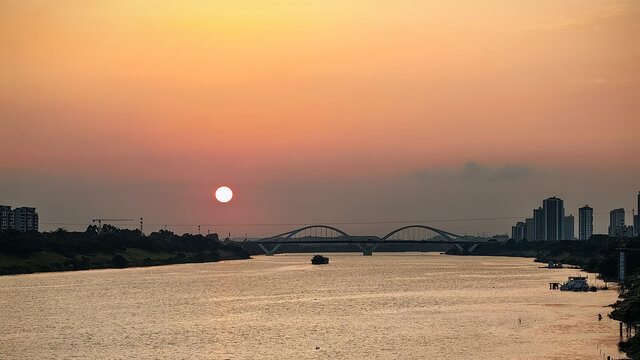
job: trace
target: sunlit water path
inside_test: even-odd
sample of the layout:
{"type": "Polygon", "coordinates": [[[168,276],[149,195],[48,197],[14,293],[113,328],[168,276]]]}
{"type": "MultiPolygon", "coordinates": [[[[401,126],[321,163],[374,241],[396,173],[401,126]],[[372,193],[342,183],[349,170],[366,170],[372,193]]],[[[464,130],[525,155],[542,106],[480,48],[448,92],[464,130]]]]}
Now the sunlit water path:
{"type": "Polygon", "coordinates": [[[460,257],[431,254],[399,254],[377,253],[370,258],[354,254],[329,254],[330,265],[310,265],[311,254],[292,254],[270,257],[258,256],[251,260],[141,268],[51,273],[0,277],[0,359],[129,359],[287,359],[311,358],[366,359],[436,358],[441,359],[602,359],[601,352],[617,357],[618,324],[605,316],[611,309],[602,306],[615,302],[618,292],[577,293],[550,291],[548,282],[563,282],[580,271],[570,269],[544,270],[530,259],[498,257],[460,257]],[[604,317],[601,322],[596,318],[600,312],[604,317]]]}

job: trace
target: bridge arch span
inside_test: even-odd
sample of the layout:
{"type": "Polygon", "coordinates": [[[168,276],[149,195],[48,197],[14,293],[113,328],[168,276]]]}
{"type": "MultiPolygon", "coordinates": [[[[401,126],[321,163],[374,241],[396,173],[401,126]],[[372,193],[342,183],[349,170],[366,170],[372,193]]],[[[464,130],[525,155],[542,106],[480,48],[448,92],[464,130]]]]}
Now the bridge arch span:
{"type": "Polygon", "coordinates": [[[385,241],[395,234],[407,229],[416,228],[420,228],[430,230],[442,236],[449,242],[454,242],[453,237],[460,238],[461,236],[439,229],[432,227],[424,225],[408,225],[394,230],[380,239],[383,241],[385,241]]]}
{"type": "Polygon", "coordinates": [[[273,255],[282,246],[288,244],[314,243],[318,244],[327,243],[348,243],[356,245],[363,251],[363,255],[371,255],[381,244],[414,242],[419,243],[447,243],[456,246],[461,252],[465,250],[469,252],[473,251],[479,244],[478,239],[470,238],[466,236],[461,236],[447,231],[424,225],[410,225],[401,227],[392,231],[381,238],[374,236],[365,240],[363,236],[353,237],[342,230],[332,226],[326,225],[309,225],[280,234],[251,242],[258,246],[269,256],[273,255]],[[444,240],[422,239],[424,240],[396,240],[390,239],[392,236],[404,230],[413,228],[424,229],[432,231],[444,238],[444,240]],[[310,229],[321,229],[330,230],[335,233],[330,237],[326,237],[326,230],[324,239],[315,235],[311,235],[309,239],[292,239],[295,235],[310,229]],[[470,243],[470,247],[462,247],[470,243]],[[336,237],[335,234],[342,235],[336,237]]]}
{"type": "Polygon", "coordinates": [[[337,228],[331,226],[325,225],[310,225],[284,233],[277,235],[271,237],[263,240],[269,240],[281,238],[289,239],[295,235],[306,230],[315,228],[326,229],[334,231],[342,235],[350,241],[355,241],[350,235],[343,231],[337,228]]]}

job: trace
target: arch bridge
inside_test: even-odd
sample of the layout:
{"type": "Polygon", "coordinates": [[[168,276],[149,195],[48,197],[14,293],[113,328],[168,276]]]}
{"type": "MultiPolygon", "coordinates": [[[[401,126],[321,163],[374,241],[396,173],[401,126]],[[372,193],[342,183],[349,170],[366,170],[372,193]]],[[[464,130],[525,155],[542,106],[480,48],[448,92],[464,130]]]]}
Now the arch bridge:
{"type": "Polygon", "coordinates": [[[458,235],[447,231],[424,225],[415,224],[401,227],[394,230],[382,237],[374,236],[353,236],[338,228],[326,225],[310,225],[273,236],[253,241],[246,241],[241,244],[254,244],[261,248],[267,256],[272,256],[284,244],[353,244],[362,250],[364,256],[370,256],[382,244],[420,243],[449,244],[456,247],[462,253],[466,252],[470,253],[482,242],[487,240],[458,235]]]}

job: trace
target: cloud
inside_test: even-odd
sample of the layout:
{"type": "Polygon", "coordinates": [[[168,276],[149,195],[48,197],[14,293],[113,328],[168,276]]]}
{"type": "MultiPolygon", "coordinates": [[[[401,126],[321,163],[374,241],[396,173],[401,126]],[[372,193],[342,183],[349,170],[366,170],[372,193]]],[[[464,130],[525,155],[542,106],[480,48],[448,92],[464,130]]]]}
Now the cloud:
{"type": "Polygon", "coordinates": [[[502,167],[495,170],[495,174],[497,177],[506,179],[521,178],[527,176],[532,172],[531,168],[525,165],[519,164],[507,164],[502,167]]]}
{"type": "Polygon", "coordinates": [[[442,168],[434,170],[425,170],[414,173],[413,177],[420,178],[443,178],[451,180],[479,180],[483,179],[494,180],[507,180],[523,178],[531,174],[532,170],[529,166],[522,164],[508,164],[498,167],[494,167],[480,164],[474,161],[467,161],[461,168],[455,169],[450,169],[442,168]]]}

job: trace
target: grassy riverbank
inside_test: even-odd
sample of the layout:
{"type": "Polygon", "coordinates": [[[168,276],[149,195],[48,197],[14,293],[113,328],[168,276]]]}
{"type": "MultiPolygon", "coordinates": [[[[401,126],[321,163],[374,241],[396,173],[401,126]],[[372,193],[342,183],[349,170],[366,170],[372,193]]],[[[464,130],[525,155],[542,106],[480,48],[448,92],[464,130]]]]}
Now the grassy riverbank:
{"type": "Polygon", "coordinates": [[[167,231],[161,231],[142,236],[139,231],[118,229],[105,224],[99,233],[96,227],[90,227],[84,232],[70,232],[63,230],[47,233],[30,232],[26,233],[7,231],[0,233],[0,275],[55,271],[61,271],[146,266],[239,259],[246,259],[251,256],[241,248],[220,242],[216,233],[207,236],[186,234],[179,236],[167,231]]]}
{"type": "MultiPolygon", "coordinates": [[[[617,247],[616,239],[603,235],[594,235],[587,242],[577,241],[556,241],[540,242],[518,241],[510,240],[505,243],[484,243],[480,245],[471,253],[464,253],[464,255],[535,257],[538,262],[552,262],[578,266],[586,271],[598,273],[600,278],[611,281],[618,278],[618,269],[619,253],[617,247]]],[[[619,301],[612,305],[613,310],[609,316],[632,327],[640,325],[640,238],[632,238],[626,243],[627,269],[627,278],[622,289],[619,301]]],[[[633,359],[640,359],[640,336],[636,335],[619,344],[620,350],[625,352],[633,359]]],[[[447,253],[454,255],[459,255],[457,249],[450,249],[447,253]]]]}

